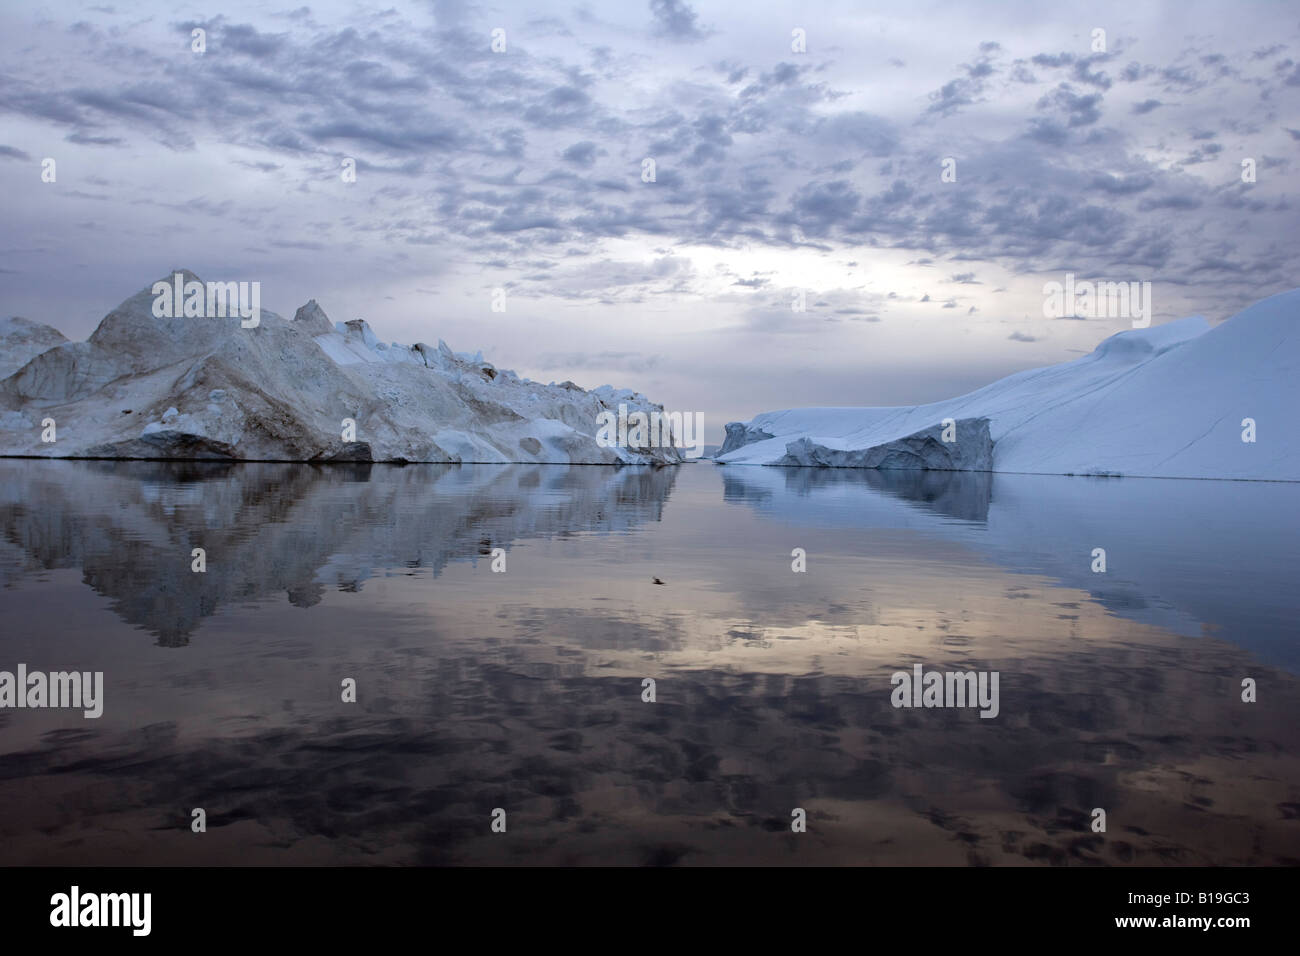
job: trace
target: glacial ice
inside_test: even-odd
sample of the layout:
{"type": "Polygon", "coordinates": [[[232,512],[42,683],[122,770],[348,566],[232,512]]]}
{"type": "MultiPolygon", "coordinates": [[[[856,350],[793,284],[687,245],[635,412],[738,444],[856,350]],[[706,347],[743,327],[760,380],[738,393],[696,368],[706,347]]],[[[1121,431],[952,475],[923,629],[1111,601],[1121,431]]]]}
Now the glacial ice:
{"type": "MultiPolygon", "coordinates": [[[[307,461],[509,462],[605,464],[658,464],[681,460],[676,448],[632,449],[600,446],[596,438],[599,416],[614,398],[647,413],[663,409],[639,394],[609,387],[588,391],[571,384],[543,386],[486,362],[481,353],[455,353],[440,339],[437,346],[383,344],[364,319],[333,323],[314,299],[288,320],[263,309],[258,327],[242,329],[238,318],[166,318],[153,315],[152,283],[110,312],[85,342],[69,342],[50,327],[14,318],[0,324],[0,369],[9,369],[0,381],[0,456],[307,461]],[[42,420],[57,422],[56,441],[43,442],[42,420]]],[[[200,281],[186,270],[183,279],[200,281]]]]}
{"type": "Polygon", "coordinates": [[[1079,360],[1018,373],[960,397],[921,406],[793,409],[762,413],[748,422],[727,425],[727,442],[716,457],[721,463],[966,470],[1058,474],[1278,480],[1300,480],[1300,431],[1295,422],[1300,403],[1300,292],[1299,288],[1264,299],[1214,327],[1199,316],[1115,334],[1079,360]],[[957,424],[957,442],[927,443],[946,418],[957,424]],[[974,424],[986,420],[986,432],[974,424]]]}

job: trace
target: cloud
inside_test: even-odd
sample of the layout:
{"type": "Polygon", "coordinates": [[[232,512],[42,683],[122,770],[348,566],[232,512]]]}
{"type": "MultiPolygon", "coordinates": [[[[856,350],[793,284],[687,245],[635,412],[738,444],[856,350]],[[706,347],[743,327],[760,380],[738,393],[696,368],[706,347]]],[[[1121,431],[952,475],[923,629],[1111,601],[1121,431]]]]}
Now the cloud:
{"type": "Polygon", "coordinates": [[[285,46],[286,34],[273,34],[261,33],[249,24],[235,24],[219,30],[214,40],[212,52],[236,52],[258,59],[271,57],[285,46]]]}
{"type": "Polygon", "coordinates": [[[683,42],[697,42],[704,39],[708,34],[697,25],[697,13],[683,0],[650,0],[650,9],[655,24],[654,31],[656,35],[683,42]]]}
{"type": "Polygon", "coordinates": [[[837,180],[823,183],[812,183],[802,188],[791,199],[791,220],[811,235],[825,235],[830,225],[850,220],[863,199],[847,180],[837,180]]]}
{"type": "Polygon", "coordinates": [[[1063,114],[1069,127],[1085,126],[1096,122],[1100,117],[1100,105],[1102,101],[1102,93],[1093,93],[1084,95],[1076,94],[1068,84],[1063,83],[1054,91],[1040,98],[1036,106],[1041,110],[1053,109],[1063,114]]]}
{"type": "Polygon", "coordinates": [[[126,141],[120,137],[95,136],[79,131],[67,135],[64,139],[68,142],[80,145],[109,146],[119,146],[126,145],[126,141]]]}
{"type": "Polygon", "coordinates": [[[598,156],[607,155],[606,151],[602,149],[595,143],[591,141],[582,141],[569,146],[561,155],[565,161],[578,166],[586,168],[592,166],[598,156]]]}
{"type": "Polygon", "coordinates": [[[982,100],[985,92],[988,88],[988,80],[998,71],[992,62],[1001,49],[997,42],[985,42],[980,45],[979,54],[973,63],[962,65],[963,73],[929,94],[931,103],[926,112],[947,116],[982,100]]]}

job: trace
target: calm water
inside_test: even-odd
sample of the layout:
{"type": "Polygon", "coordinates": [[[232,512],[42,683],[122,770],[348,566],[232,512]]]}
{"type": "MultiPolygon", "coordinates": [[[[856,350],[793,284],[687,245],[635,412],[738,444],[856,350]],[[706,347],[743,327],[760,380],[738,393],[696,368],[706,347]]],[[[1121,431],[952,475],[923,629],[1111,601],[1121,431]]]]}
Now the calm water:
{"type": "Polygon", "coordinates": [[[664,470],[511,466],[181,465],[0,460],[0,668],[103,670],[104,717],[57,710],[0,709],[0,864],[244,863],[551,864],[1295,864],[1300,861],[1300,628],[1300,485],[681,466],[664,470]],[[1000,716],[988,721],[971,709],[894,709],[889,675],[915,665],[1000,672],[1000,716]],[[206,809],[208,833],[190,832],[191,808],[206,809]],[[193,547],[207,549],[207,573],[191,572],[193,547]],[[794,807],[807,810],[808,832],[790,832],[794,807]],[[1241,702],[1241,680],[1257,681],[1258,703],[1241,702]],[[357,703],[341,702],[340,682],[356,679],[357,703]],[[506,809],[507,833],[490,832],[491,812],[506,809]],[[807,573],[791,572],[792,549],[807,551],[807,573]],[[1107,833],[1089,828],[1096,807],[1107,811],[1107,833]],[[1106,548],[1107,573],[1091,571],[1096,547],[1106,548]],[[494,548],[506,549],[506,573],[491,571],[494,548]],[[656,702],[641,701],[644,677],[656,680],[656,702]]]}

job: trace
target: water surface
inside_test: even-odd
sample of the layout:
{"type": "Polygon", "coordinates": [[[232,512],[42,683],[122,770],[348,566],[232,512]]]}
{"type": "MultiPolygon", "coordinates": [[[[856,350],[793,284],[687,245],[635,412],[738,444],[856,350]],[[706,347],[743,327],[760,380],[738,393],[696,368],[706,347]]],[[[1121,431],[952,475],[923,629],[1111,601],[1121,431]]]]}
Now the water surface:
{"type": "Polygon", "coordinates": [[[662,469],[540,466],[332,466],[61,462],[0,460],[0,668],[103,670],[107,687],[102,719],[57,710],[0,710],[0,864],[244,863],[549,864],[1294,864],[1300,861],[1300,699],[1295,576],[1300,556],[1300,485],[691,466],[662,469]],[[889,675],[917,663],[939,670],[998,670],[1001,714],[989,721],[972,709],[894,709],[889,675]],[[193,807],[207,810],[208,832],[189,831],[193,807]],[[791,833],[791,809],[807,810],[808,832],[791,833]],[[493,808],[507,810],[507,833],[490,832],[493,808]],[[1242,679],[1257,681],[1258,703],[1241,702],[1242,679]],[[357,703],[340,700],[343,678],[357,681],[357,703]],[[190,570],[194,547],[206,549],[207,572],[190,570]],[[793,549],[807,552],[807,573],[791,572],[793,549]],[[1106,833],[1091,831],[1093,808],[1107,811],[1106,833]],[[1097,547],[1106,549],[1107,573],[1092,572],[1097,547]],[[656,702],[642,702],[645,677],[656,680],[656,702]],[[505,549],[506,573],[491,571],[496,548],[505,549]]]}

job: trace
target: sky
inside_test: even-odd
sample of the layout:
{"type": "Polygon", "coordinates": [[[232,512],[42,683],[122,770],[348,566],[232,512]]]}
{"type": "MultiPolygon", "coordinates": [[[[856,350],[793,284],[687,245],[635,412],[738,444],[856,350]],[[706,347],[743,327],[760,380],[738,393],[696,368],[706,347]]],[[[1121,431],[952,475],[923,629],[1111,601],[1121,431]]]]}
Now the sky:
{"type": "Polygon", "coordinates": [[[22,315],[83,339],[116,304],[179,267],[212,281],[260,281],[262,306],[287,316],[314,297],[334,321],[365,318],[383,341],[446,343],[538,380],[635,388],[671,410],[704,413],[707,441],[720,442],[724,423],[795,406],[911,404],[956,396],[1014,371],[1077,358],[1132,322],[1127,317],[1051,318],[1043,314],[1047,281],[1151,282],[1153,325],[1195,313],[1219,322],[1266,295],[1297,287],[1295,177],[1300,161],[1300,7],[1285,2],[997,3],[725,2],[331,3],[271,3],[4,3],[0,15],[0,315],[22,315]]]}

